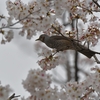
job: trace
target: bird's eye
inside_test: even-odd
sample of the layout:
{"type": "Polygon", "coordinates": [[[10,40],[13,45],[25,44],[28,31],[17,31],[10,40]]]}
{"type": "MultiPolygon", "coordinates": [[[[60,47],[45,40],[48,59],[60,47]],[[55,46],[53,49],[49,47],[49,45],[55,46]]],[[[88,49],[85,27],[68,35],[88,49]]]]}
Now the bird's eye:
{"type": "Polygon", "coordinates": [[[44,42],[44,38],[43,36],[39,39],[43,42],[44,42]]]}

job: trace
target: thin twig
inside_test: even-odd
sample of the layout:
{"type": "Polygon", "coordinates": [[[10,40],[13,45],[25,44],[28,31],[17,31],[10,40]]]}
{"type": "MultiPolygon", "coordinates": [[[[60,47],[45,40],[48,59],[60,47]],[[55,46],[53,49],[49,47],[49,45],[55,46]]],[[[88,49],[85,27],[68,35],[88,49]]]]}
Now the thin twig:
{"type": "Polygon", "coordinates": [[[7,28],[8,28],[17,24],[21,21],[25,19],[31,15],[30,13],[29,15],[28,15],[25,17],[12,24],[10,25],[4,26],[6,27],[1,27],[0,29],[7,28]]]}
{"type": "Polygon", "coordinates": [[[19,23],[21,21],[22,21],[27,18],[32,14],[36,12],[40,11],[40,8],[39,10],[29,14],[23,18],[18,20],[18,21],[10,25],[4,26],[6,27],[1,27],[0,29],[6,28],[10,28],[10,27],[15,25],[19,23]]]}
{"type": "Polygon", "coordinates": [[[85,8],[81,6],[78,6],[81,8],[86,10],[92,14],[94,13],[92,11],[94,10],[90,10],[87,8],[85,8]]]}
{"type": "Polygon", "coordinates": [[[54,30],[55,30],[64,37],[66,37],[58,30],[57,29],[53,24],[52,27],[54,30]]]}
{"type": "Polygon", "coordinates": [[[96,56],[95,54],[94,56],[93,56],[95,60],[97,63],[98,64],[100,64],[100,62],[96,56]]]}
{"type": "Polygon", "coordinates": [[[93,0],[92,1],[100,8],[100,6],[97,1],[93,0]]]}
{"type": "Polygon", "coordinates": [[[85,95],[80,98],[80,100],[84,100],[90,93],[94,92],[94,89],[90,88],[92,89],[89,89],[89,90],[85,95]]]}
{"type": "Polygon", "coordinates": [[[78,33],[78,17],[76,20],[76,26],[77,36],[77,40],[79,40],[78,33]]]}
{"type": "Polygon", "coordinates": [[[53,24],[52,27],[55,31],[59,32],[57,33],[59,34],[65,38],[71,41],[75,41],[80,42],[79,40],[75,40],[75,39],[64,36],[60,31],[61,30],[57,30],[57,29],[53,24]]]}

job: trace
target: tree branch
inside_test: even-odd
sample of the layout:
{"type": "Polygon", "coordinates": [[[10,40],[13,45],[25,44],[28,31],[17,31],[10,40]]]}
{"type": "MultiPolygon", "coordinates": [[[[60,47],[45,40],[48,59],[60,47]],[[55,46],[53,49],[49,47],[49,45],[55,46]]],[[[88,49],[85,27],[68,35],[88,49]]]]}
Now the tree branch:
{"type": "Polygon", "coordinates": [[[8,99],[8,100],[12,100],[13,98],[20,97],[20,95],[16,96],[15,97],[15,93],[13,93],[8,99]]]}
{"type": "Polygon", "coordinates": [[[100,8],[100,6],[97,1],[93,0],[92,1],[100,8]]]}
{"type": "Polygon", "coordinates": [[[18,20],[18,21],[10,25],[4,26],[6,27],[1,27],[0,29],[9,28],[12,26],[16,25],[17,24],[27,18],[32,14],[36,12],[40,11],[40,8],[39,10],[29,14],[23,18],[18,20]]]}

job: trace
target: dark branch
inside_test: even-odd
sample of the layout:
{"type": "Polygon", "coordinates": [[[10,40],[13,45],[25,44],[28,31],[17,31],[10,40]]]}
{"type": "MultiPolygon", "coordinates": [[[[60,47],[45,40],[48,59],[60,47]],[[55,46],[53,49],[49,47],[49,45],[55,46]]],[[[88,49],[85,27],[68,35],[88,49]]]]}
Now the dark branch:
{"type": "Polygon", "coordinates": [[[13,98],[20,97],[20,95],[15,96],[15,93],[13,93],[8,99],[8,100],[12,100],[13,98]]]}
{"type": "Polygon", "coordinates": [[[100,6],[97,1],[93,0],[92,1],[100,8],[100,6]]]}

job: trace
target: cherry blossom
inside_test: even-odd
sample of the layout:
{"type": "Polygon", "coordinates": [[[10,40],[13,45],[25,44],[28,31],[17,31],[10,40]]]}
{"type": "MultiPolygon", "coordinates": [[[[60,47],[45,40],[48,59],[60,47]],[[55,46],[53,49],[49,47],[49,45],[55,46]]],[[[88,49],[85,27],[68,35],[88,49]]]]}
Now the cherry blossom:
{"type": "Polygon", "coordinates": [[[3,86],[0,84],[0,100],[7,100],[9,96],[12,91],[12,90],[9,85],[3,86]]]}
{"type": "Polygon", "coordinates": [[[51,77],[48,73],[47,75],[46,72],[42,70],[39,69],[35,70],[30,70],[28,75],[25,81],[24,79],[22,83],[25,89],[32,94],[36,95],[34,94],[37,94],[34,92],[39,92],[40,90],[44,90],[45,88],[49,88],[50,86],[51,81],[51,77]]]}

